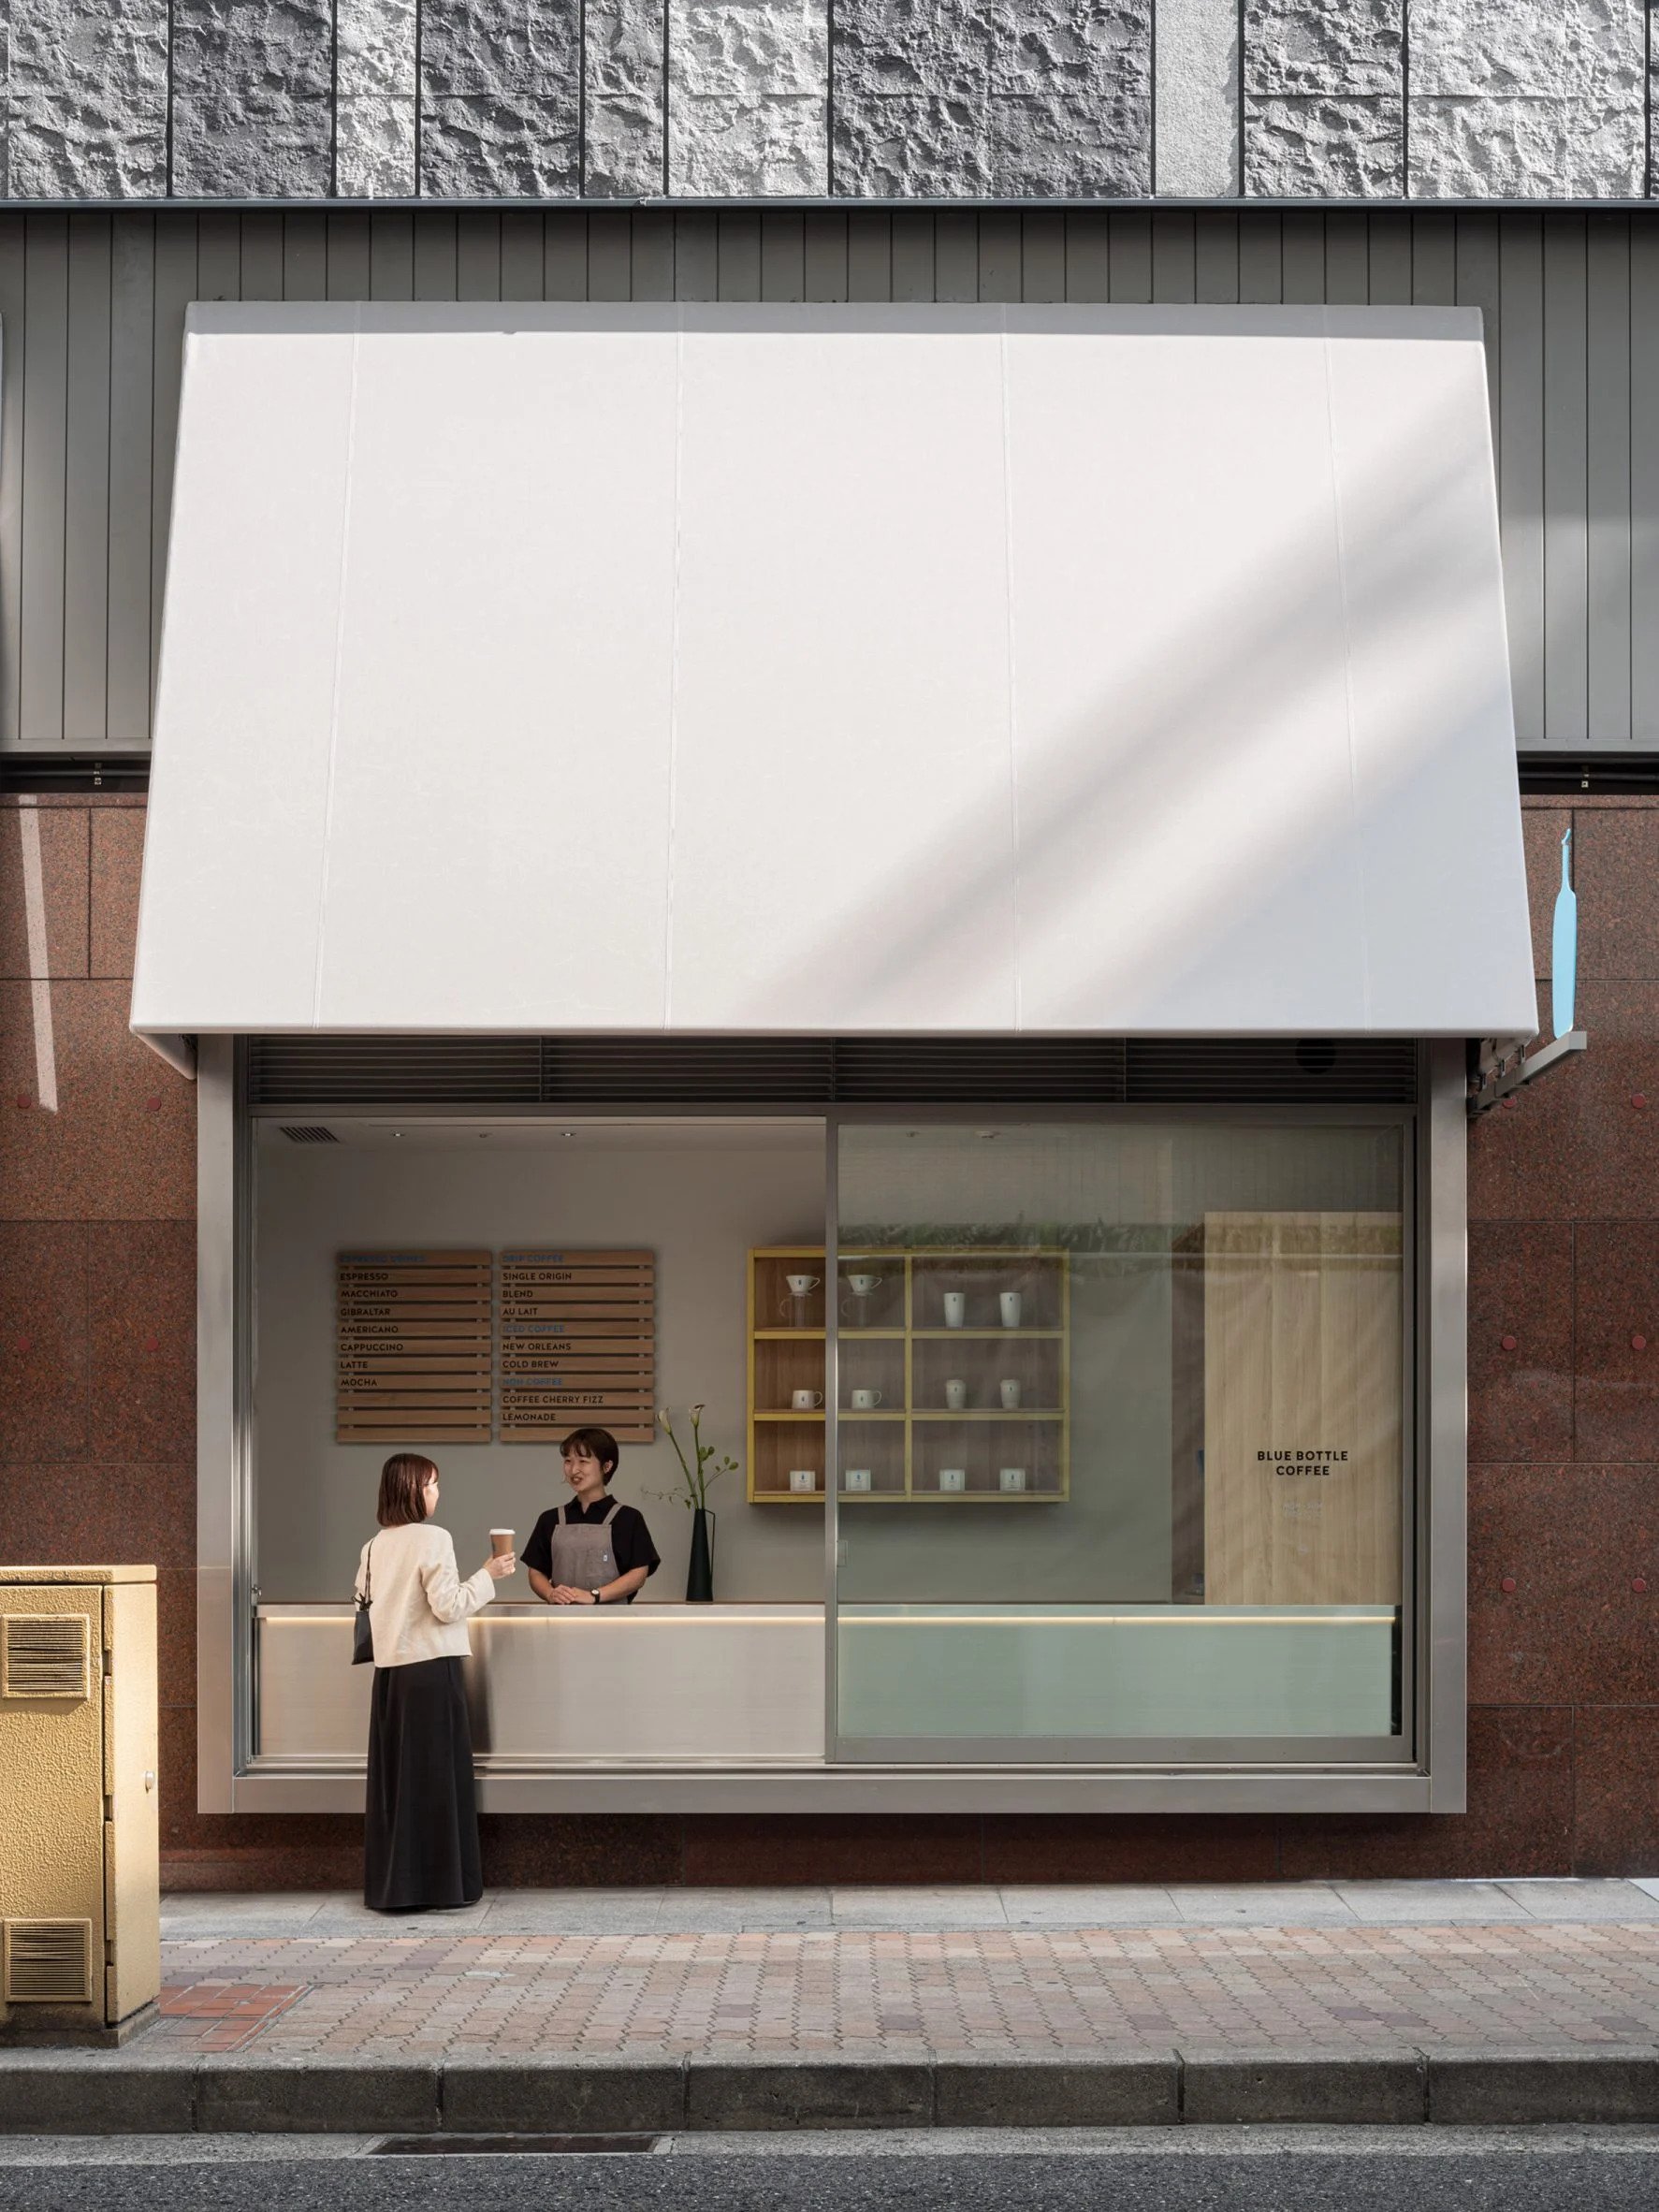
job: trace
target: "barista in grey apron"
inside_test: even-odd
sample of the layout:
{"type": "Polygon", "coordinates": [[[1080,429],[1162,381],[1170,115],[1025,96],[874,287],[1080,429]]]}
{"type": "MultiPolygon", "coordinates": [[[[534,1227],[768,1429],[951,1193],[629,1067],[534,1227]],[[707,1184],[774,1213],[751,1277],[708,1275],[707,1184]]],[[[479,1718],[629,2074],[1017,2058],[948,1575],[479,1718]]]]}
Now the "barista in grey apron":
{"type": "Polygon", "coordinates": [[[660,1562],[643,1518],[636,1509],[605,1494],[618,1464],[618,1446],[608,1432],[595,1427],[574,1431],[561,1447],[564,1477],[573,1493],[569,1506],[543,1513],[520,1556],[534,1594],[546,1603],[562,1606],[629,1604],[660,1562]]]}

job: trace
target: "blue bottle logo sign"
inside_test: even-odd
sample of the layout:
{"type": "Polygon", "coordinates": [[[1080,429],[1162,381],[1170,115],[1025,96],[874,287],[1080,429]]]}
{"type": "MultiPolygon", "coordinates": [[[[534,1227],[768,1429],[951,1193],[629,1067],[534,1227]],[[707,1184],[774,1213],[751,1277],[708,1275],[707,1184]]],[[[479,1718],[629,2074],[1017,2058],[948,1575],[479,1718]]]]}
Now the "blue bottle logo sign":
{"type": "Polygon", "coordinates": [[[1562,840],[1562,880],[1554,909],[1551,968],[1553,1037],[1560,1038],[1575,1027],[1576,970],[1578,947],[1578,920],[1576,894],[1571,880],[1571,853],[1572,831],[1570,824],[1562,840]]]}

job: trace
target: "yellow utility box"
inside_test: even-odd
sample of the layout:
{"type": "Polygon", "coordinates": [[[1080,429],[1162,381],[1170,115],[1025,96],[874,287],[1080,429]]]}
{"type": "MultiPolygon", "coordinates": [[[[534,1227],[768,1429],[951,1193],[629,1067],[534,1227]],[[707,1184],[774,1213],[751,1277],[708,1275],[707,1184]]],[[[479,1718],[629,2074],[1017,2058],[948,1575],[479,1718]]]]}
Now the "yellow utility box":
{"type": "Polygon", "coordinates": [[[155,1570],[152,1566],[0,1567],[0,2041],[62,2036],[120,2043],[153,2016],[160,1983],[155,1570]]]}

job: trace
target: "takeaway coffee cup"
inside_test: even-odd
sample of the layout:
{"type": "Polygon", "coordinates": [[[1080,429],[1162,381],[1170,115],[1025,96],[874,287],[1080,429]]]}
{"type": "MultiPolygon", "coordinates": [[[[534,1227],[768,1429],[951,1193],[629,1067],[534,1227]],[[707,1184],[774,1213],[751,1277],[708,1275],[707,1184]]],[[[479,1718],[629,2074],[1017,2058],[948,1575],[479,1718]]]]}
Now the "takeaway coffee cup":
{"type": "Polygon", "coordinates": [[[999,1305],[1001,1324],[1004,1329],[1018,1329],[1021,1325],[1023,1307],[1023,1295],[1017,1291],[1005,1291],[999,1294],[999,1305]]]}
{"type": "Polygon", "coordinates": [[[514,1548],[515,1530],[508,1528],[496,1528],[489,1531],[491,1556],[500,1557],[512,1553],[514,1548]]]}
{"type": "Polygon", "coordinates": [[[938,1485],[940,1492],[960,1492],[966,1491],[966,1470],[961,1468],[945,1467],[939,1470],[938,1485]]]}
{"type": "Polygon", "coordinates": [[[944,1321],[947,1328],[959,1329],[964,1326],[966,1316],[966,1294],[959,1291],[949,1291],[943,1294],[944,1321]]]}
{"type": "Polygon", "coordinates": [[[817,1471],[813,1469],[790,1469],[788,1477],[790,1492],[793,1494],[811,1494],[816,1492],[818,1482],[817,1471]]]}
{"type": "Polygon", "coordinates": [[[968,1387],[965,1379],[952,1378],[944,1382],[944,1397],[946,1408],[952,1411],[962,1411],[966,1409],[968,1399],[968,1387]]]}
{"type": "Polygon", "coordinates": [[[1001,1406],[1005,1410],[1016,1410],[1020,1407],[1022,1390],[1021,1382],[1016,1378],[1004,1378],[999,1382],[998,1389],[1001,1406]]]}
{"type": "Polygon", "coordinates": [[[999,1487],[1004,1493],[1023,1492],[1026,1486],[1026,1471],[1022,1467],[1003,1467],[998,1470],[999,1487]]]}
{"type": "Polygon", "coordinates": [[[872,1471],[867,1468],[848,1468],[844,1474],[844,1489],[851,1492],[869,1492],[872,1488],[872,1471]]]}
{"type": "Polygon", "coordinates": [[[811,1411],[822,1406],[824,1403],[824,1393],[809,1389],[795,1389],[792,1393],[792,1408],[797,1411],[811,1411]]]}
{"type": "Polygon", "coordinates": [[[859,1387],[852,1390],[851,1393],[851,1410],[863,1412],[873,1411],[882,1404],[882,1391],[870,1388],[859,1387]]]}

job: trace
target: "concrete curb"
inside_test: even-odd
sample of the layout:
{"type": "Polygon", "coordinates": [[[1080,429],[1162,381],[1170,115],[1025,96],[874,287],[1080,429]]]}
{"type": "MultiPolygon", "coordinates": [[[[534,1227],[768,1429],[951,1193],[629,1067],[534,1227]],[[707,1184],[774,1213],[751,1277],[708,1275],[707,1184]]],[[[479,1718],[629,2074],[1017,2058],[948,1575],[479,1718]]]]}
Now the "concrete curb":
{"type": "Polygon", "coordinates": [[[1112,2057],[1000,2061],[932,2058],[872,2061],[460,2059],[428,2064],[141,2057],[59,2052],[0,2055],[0,2133],[81,2134],[305,2132],[367,2133],[650,2133],[827,2128],[1156,2126],[1302,2123],[1331,2125],[1659,2123],[1659,2046],[1541,2051],[1398,2048],[1363,2053],[1263,2053],[1194,2046],[1112,2057]]]}

